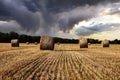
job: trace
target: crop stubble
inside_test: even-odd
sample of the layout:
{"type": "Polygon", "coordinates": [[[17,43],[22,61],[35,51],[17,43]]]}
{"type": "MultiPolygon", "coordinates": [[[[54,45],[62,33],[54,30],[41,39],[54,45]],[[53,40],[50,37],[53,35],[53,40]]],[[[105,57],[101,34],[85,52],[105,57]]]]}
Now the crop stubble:
{"type": "MultiPolygon", "coordinates": [[[[10,67],[3,70],[1,69],[3,68],[0,69],[1,77],[4,80],[46,80],[119,80],[120,78],[119,73],[120,75],[120,48],[119,50],[120,45],[113,45],[109,48],[103,48],[99,45],[89,45],[91,46],[87,49],[79,49],[79,45],[75,44],[61,44],[59,45],[55,45],[55,50],[53,51],[49,51],[39,50],[39,45],[37,46],[36,44],[36,46],[15,50],[4,51],[0,52],[0,54],[4,54],[10,55],[5,57],[13,56],[10,58],[5,58],[7,59],[16,58],[16,62],[12,61],[9,65],[9,60],[6,60],[6,64],[11,66],[10,67]],[[18,60],[17,59],[17,58],[22,58],[18,60]],[[12,68],[13,65],[17,65],[13,67],[12,68]],[[15,63],[12,64],[12,62],[13,62],[15,63]]],[[[1,62],[2,64],[2,60],[0,60],[1,62]]],[[[33,45],[28,45],[31,46],[33,45]]]]}

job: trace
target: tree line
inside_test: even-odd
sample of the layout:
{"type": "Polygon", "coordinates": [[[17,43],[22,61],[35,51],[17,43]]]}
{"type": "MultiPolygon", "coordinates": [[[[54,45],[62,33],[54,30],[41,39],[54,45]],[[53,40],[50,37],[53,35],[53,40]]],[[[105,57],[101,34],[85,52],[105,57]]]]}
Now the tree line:
{"type": "MultiPolygon", "coordinates": [[[[15,32],[4,33],[0,32],[0,43],[10,43],[11,41],[11,39],[19,39],[19,42],[22,43],[27,43],[25,42],[33,43],[38,42],[39,43],[40,42],[40,38],[42,37],[38,36],[32,36],[24,34],[19,34],[15,32]]],[[[57,42],[62,43],[74,43],[78,44],[79,42],[79,40],[77,39],[68,39],[56,37],[54,37],[55,43],[59,43],[57,42]]],[[[96,39],[90,39],[89,37],[88,42],[89,43],[96,44],[96,43],[100,44],[102,42],[100,40],[96,39]]],[[[109,42],[112,44],[120,44],[120,40],[116,39],[109,42]]]]}
{"type": "Polygon", "coordinates": [[[3,43],[7,43],[11,42],[11,39],[19,39],[19,42],[22,43],[30,42],[31,43],[38,42],[39,44],[40,36],[31,36],[23,34],[19,34],[15,32],[4,33],[0,32],[0,42],[3,43]]]}

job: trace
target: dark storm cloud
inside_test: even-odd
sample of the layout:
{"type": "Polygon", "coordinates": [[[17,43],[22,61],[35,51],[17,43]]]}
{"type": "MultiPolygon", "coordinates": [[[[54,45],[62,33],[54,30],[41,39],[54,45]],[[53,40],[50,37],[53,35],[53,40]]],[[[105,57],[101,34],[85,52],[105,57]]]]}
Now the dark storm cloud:
{"type": "Polygon", "coordinates": [[[6,15],[2,16],[3,18],[4,16],[7,17],[6,19],[11,19],[12,18],[18,22],[21,26],[22,27],[29,30],[32,29],[30,30],[35,29],[36,29],[36,28],[39,24],[39,22],[40,18],[38,18],[39,14],[35,13],[33,13],[26,8],[24,4],[23,6],[23,2],[18,0],[3,0],[5,1],[0,2],[4,5],[2,9],[6,10],[3,12],[5,12],[10,16],[5,16],[6,15]]]}
{"type": "MultiPolygon", "coordinates": [[[[96,16],[97,10],[95,7],[98,3],[105,0],[72,0],[1,0],[0,3],[0,19],[3,20],[10,20],[12,19],[16,21],[23,29],[34,32],[40,28],[45,31],[43,32],[46,34],[50,34],[52,26],[53,27],[59,27],[59,29],[65,31],[71,29],[75,23],[82,20],[91,18],[92,17],[96,16]]],[[[110,0],[108,1],[112,1],[114,0],[110,0]]],[[[106,0],[107,1],[109,0],[106,0]]]]}

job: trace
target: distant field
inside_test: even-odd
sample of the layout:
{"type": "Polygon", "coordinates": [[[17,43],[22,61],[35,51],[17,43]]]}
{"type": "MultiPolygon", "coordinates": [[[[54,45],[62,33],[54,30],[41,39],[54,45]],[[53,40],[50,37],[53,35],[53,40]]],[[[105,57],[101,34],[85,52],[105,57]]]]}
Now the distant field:
{"type": "Polygon", "coordinates": [[[120,80],[120,45],[110,45],[110,48],[102,48],[101,45],[97,44],[93,44],[89,45],[89,48],[84,49],[80,49],[78,44],[63,44],[57,45],[56,43],[54,51],[45,50],[45,51],[39,49],[39,43],[38,45],[32,44],[26,45],[28,44],[20,44],[20,47],[16,48],[12,48],[9,43],[0,43],[0,80],[120,80]]]}

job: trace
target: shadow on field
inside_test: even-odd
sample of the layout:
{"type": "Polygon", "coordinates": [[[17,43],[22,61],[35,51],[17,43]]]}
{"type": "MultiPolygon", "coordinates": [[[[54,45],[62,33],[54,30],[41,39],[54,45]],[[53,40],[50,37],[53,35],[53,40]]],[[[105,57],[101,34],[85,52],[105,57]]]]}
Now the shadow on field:
{"type": "Polygon", "coordinates": [[[89,51],[87,50],[53,50],[56,51],[89,51]]]}

